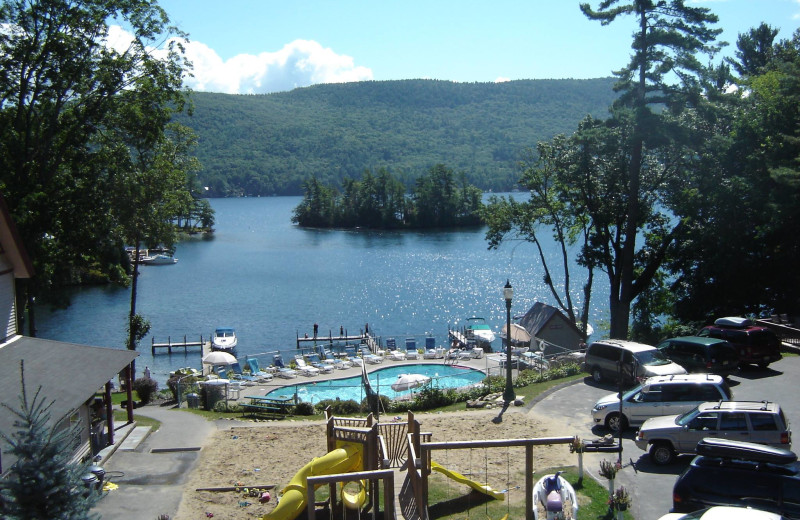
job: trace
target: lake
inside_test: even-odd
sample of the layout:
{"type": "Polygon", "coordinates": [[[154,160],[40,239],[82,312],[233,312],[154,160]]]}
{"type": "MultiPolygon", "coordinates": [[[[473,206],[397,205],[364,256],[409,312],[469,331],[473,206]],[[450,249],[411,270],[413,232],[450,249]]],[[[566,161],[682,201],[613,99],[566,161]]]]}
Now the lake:
{"type": "MultiPolygon", "coordinates": [[[[289,220],[302,197],[211,199],[217,217],[213,237],[186,239],[177,244],[175,265],[141,266],[137,310],[151,322],[151,332],[140,344],[137,371],[148,365],[154,378],[163,383],[172,369],[185,366],[200,367],[199,349],[150,355],[151,338],[164,343],[168,338],[207,339],[215,327],[235,327],[239,341],[237,356],[295,349],[296,336],[311,335],[314,322],[319,324],[319,336],[337,335],[341,326],[350,334],[359,333],[368,323],[371,332],[380,336],[435,335],[445,345],[448,327],[461,328],[468,317],[483,316],[496,332],[506,321],[502,288],[509,279],[514,289],[512,315],[523,314],[537,301],[555,303],[542,280],[544,272],[533,244],[512,240],[495,250],[488,251],[483,229],[411,232],[356,230],[313,230],[297,228],[289,220]]],[[[125,348],[130,289],[93,286],[72,291],[72,305],[64,310],[37,309],[38,337],[105,347],[125,348]]],[[[590,321],[597,332],[608,319],[607,283],[601,274],[596,280],[590,321]]],[[[579,302],[582,271],[573,272],[573,297],[579,302]]]]}

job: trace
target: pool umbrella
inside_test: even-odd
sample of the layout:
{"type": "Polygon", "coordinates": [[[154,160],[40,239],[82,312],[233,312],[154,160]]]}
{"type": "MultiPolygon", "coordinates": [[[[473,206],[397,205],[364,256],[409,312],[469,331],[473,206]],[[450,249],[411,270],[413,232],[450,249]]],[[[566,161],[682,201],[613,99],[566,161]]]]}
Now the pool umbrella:
{"type": "Polygon", "coordinates": [[[202,358],[202,363],[210,365],[231,365],[237,362],[237,359],[232,355],[226,352],[220,351],[213,351],[202,358]]]}
{"type": "Polygon", "coordinates": [[[395,382],[390,385],[392,389],[397,392],[402,392],[422,386],[429,382],[432,378],[421,374],[400,374],[395,382]]]}
{"type": "MultiPolygon", "coordinates": [[[[511,341],[515,343],[527,343],[531,341],[531,336],[529,332],[522,326],[518,324],[511,324],[511,341]]],[[[507,337],[506,325],[503,325],[501,332],[502,337],[507,337]]]]}

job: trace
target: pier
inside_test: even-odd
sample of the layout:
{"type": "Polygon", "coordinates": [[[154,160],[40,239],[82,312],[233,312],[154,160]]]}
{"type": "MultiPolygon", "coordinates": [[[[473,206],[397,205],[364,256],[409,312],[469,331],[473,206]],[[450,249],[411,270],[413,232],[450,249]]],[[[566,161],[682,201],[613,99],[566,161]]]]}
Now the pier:
{"type": "Polygon", "coordinates": [[[371,337],[367,334],[351,335],[343,334],[345,335],[333,336],[330,332],[328,337],[318,335],[315,337],[300,337],[298,334],[296,340],[298,350],[303,344],[312,343],[313,345],[324,343],[331,345],[341,343],[361,343],[371,337]]]}
{"type": "Polygon", "coordinates": [[[166,348],[171,355],[173,348],[183,348],[185,353],[189,347],[200,347],[200,351],[201,355],[205,351],[210,349],[210,343],[208,349],[204,349],[205,342],[201,334],[199,341],[187,341],[187,336],[184,336],[182,342],[172,342],[169,335],[167,343],[156,343],[154,337],[152,338],[151,349],[152,354],[154,355],[158,349],[166,348]]]}
{"type": "Polygon", "coordinates": [[[470,346],[467,337],[462,333],[457,330],[453,329],[449,329],[448,334],[452,342],[458,342],[459,347],[466,348],[470,346]]]}

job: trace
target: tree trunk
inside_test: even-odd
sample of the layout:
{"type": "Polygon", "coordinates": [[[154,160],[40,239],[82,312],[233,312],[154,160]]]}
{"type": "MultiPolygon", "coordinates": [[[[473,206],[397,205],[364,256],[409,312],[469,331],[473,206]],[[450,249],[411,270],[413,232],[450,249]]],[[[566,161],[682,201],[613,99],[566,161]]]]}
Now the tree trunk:
{"type": "MultiPolygon", "coordinates": [[[[131,294],[129,318],[129,332],[127,348],[130,350],[136,350],[136,326],[135,322],[136,310],[137,290],[139,259],[140,249],[139,243],[138,239],[135,248],[135,255],[133,261],[133,268],[131,290],[131,294]]],[[[131,363],[131,379],[135,381],[135,359],[131,363]]]]}

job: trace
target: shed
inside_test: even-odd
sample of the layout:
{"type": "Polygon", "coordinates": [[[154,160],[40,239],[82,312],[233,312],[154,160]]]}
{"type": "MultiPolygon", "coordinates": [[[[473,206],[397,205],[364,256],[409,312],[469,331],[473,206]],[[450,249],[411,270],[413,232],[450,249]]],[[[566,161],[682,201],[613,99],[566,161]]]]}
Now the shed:
{"type": "Polygon", "coordinates": [[[551,355],[580,349],[583,338],[581,333],[577,326],[555,307],[537,301],[522,318],[519,322],[535,340],[543,340],[546,344],[545,354],[551,355]]]}

